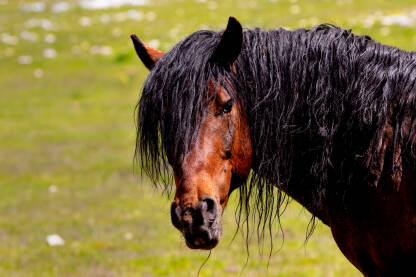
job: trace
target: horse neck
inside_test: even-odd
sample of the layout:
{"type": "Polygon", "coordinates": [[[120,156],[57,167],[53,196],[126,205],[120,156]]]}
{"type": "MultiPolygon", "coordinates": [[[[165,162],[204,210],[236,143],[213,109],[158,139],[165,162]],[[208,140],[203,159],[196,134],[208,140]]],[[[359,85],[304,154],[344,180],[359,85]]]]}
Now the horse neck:
{"type": "MultiPolygon", "coordinates": [[[[253,148],[253,170],[259,177],[272,184],[276,184],[306,207],[320,216],[324,201],[329,176],[328,169],[333,167],[334,136],[342,132],[361,135],[361,146],[373,136],[381,122],[385,119],[388,104],[383,97],[394,99],[398,93],[411,89],[414,83],[408,81],[401,91],[396,89],[380,97],[380,86],[389,81],[383,79],[392,68],[398,69],[405,60],[413,60],[404,56],[413,54],[379,44],[366,37],[358,37],[339,29],[317,32],[303,30],[287,31],[282,29],[267,32],[258,29],[244,32],[244,49],[236,64],[249,123],[253,148]],[[350,127],[346,123],[353,111],[358,115],[350,127]],[[368,131],[360,134],[357,130],[367,123],[368,131]],[[369,109],[378,100],[380,110],[369,109]]],[[[354,143],[350,143],[350,154],[358,151],[354,143]]],[[[344,137],[352,142],[354,138],[344,137]]]]}

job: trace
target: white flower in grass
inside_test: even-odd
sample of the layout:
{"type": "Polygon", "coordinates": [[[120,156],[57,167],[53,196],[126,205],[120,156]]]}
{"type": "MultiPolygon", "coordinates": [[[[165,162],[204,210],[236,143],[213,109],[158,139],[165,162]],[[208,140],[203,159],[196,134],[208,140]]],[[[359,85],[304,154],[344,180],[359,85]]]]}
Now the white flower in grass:
{"type": "Polygon", "coordinates": [[[295,15],[300,13],[300,7],[297,5],[292,5],[290,8],[290,10],[291,14],[295,15]]]}
{"type": "Polygon", "coordinates": [[[128,232],[124,234],[124,238],[127,240],[131,240],[133,238],[133,234],[130,232],[128,232]]]}
{"type": "Polygon", "coordinates": [[[127,5],[136,6],[140,6],[148,4],[148,0],[110,0],[112,1],[106,0],[81,0],[80,2],[80,6],[85,9],[94,10],[99,9],[116,8],[127,5]]]}
{"type": "Polygon", "coordinates": [[[414,11],[408,12],[396,13],[387,15],[383,15],[381,11],[377,11],[373,14],[364,19],[363,24],[364,28],[371,28],[375,23],[379,22],[381,25],[386,26],[398,25],[401,26],[411,26],[416,25],[416,10],[412,10],[414,11]]]}
{"type": "Polygon", "coordinates": [[[3,43],[11,45],[17,45],[19,40],[18,37],[11,35],[7,33],[3,33],[1,36],[1,39],[3,43]]]}
{"type": "Polygon", "coordinates": [[[117,13],[114,15],[114,19],[119,22],[125,21],[127,18],[127,17],[126,13],[125,13],[119,12],[121,13],[117,13]]]}
{"type": "Polygon", "coordinates": [[[212,2],[208,2],[208,6],[207,4],[208,9],[212,10],[216,10],[218,6],[218,3],[216,2],[210,1],[212,2]]]}
{"type": "Polygon", "coordinates": [[[140,21],[143,19],[143,15],[144,16],[142,12],[134,10],[128,10],[127,13],[127,17],[132,20],[140,21]]]}
{"type": "Polygon", "coordinates": [[[153,48],[158,48],[160,45],[160,41],[156,39],[152,40],[151,39],[148,43],[149,46],[153,48]]]}
{"type": "Polygon", "coordinates": [[[57,53],[55,49],[51,48],[46,48],[45,50],[44,48],[43,55],[46,59],[47,58],[51,59],[56,57],[57,53]]]}
{"type": "Polygon", "coordinates": [[[58,2],[54,4],[53,3],[51,10],[53,11],[51,12],[57,13],[61,13],[65,12],[70,9],[70,4],[67,2],[58,2]]]}
{"type": "Polygon", "coordinates": [[[155,20],[157,16],[156,17],[156,13],[155,13],[151,11],[150,13],[149,11],[146,15],[146,19],[149,21],[153,21],[155,20]]]}
{"type": "Polygon", "coordinates": [[[100,16],[100,20],[102,23],[106,23],[110,22],[111,18],[110,15],[106,14],[104,14],[100,16]]]}
{"type": "Polygon", "coordinates": [[[17,62],[20,64],[30,64],[34,61],[33,60],[32,56],[28,55],[21,55],[23,56],[19,56],[17,59],[17,62]]]}
{"type": "Polygon", "coordinates": [[[37,19],[32,18],[28,20],[24,23],[25,27],[30,28],[37,27],[38,25],[39,20],[37,19]]]}
{"type": "MultiPolygon", "coordinates": [[[[50,185],[48,189],[49,193],[53,194],[57,192],[58,191],[58,187],[55,185],[50,185]]],[[[42,78],[43,74],[43,70],[41,69],[37,69],[34,71],[39,70],[38,74],[39,73],[40,73],[42,78]]]]}
{"type": "Polygon", "coordinates": [[[65,245],[65,242],[62,237],[57,234],[51,234],[46,237],[46,242],[51,246],[61,246],[65,245]]]}
{"type": "MultiPolygon", "coordinates": [[[[42,69],[38,68],[35,69],[33,75],[34,73],[35,78],[38,78],[39,79],[43,77],[44,73],[42,69]]],[[[49,189],[48,189],[50,193],[52,193],[51,191],[51,187],[53,186],[49,187],[49,189]]]]}
{"type": "Polygon", "coordinates": [[[112,54],[113,52],[111,47],[109,46],[99,46],[95,45],[90,48],[90,53],[93,55],[99,55],[108,56],[112,54]]]}
{"type": "Polygon", "coordinates": [[[117,37],[121,36],[122,32],[123,31],[119,28],[115,28],[111,30],[113,31],[111,32],[113,36],[117,37]]]}
{"type": "Polygon", "coordinates": [[[87,27],[85,26],[90,26],[91,24],[91,18],[83,16],[83,18],[82,16],[79,20],[79,24],[82,26],[87,27]]]}
{"type": "Polygon", "coordinates": [[[25,22],[24,25],[28,28],[40,27],[45,30],[52,30],[54,27],[53,23],[50,20],[46,19],[38,19],[32,18],[25,22]]]}
{"type": "Polygon", "coordinates": [[[38,39],[38,35],[35,33],[27,31],[24,31],[20,33],[20,37],[25,40],[29,41],[33,41],[32,42],[37,40],[38,39]]]}
{"type": "Polygon", "coordinates": [[[46,19],[42,19],[41,22],[40,27],[44,29],[45,30],[50,30],[54,29],[54,25],[53,24],[50,20],[46,19]]]}
{"type": "Polygon", "coordinates": [[[175,28],[177,27],[174,28],[169,31],[169,35],[173,38],[175,39],[178,38],[179,32],[180,32],[179,28],[175,28]]]}
{"type": "Polygon", "coordinates": [[[108,56],[112,54],[113,52],[112,48],[109,46],[102,46],[101,49],[100,54],[103,55],[108,56]]]}
{"type": "Polygon", "coordinates": [[[47,5],[43,2],[32,2],[34,3],[29,3],[23,4],[20,8],[22,11],[27,12],[43,12],[45,10],[46,6],[47,5]]]}
{"type": "Polygon", "coordinates": [[[314,17],[310,17],[312,18],[309,18],[309,24],[313,26],[319,24],[319,22],[318,18],[314,17]]]}
{"type": "Polygon", "coordinates": [[[410,15],[402,13],[403,14],[393,14],[385,16],[383,16],[381,20],[381,24],[386,26],[395,25],[405,26],[409,26],[413,25],[414,21],[414,20],[410,15]]]}
{"type": "Polygon", "coordinates": [[[363,22],[363,27],[366,28],[370,28],[375,24],[375,20],[376,21],[374,16],[370,16],[366,18],[363,22]]]}
{"type": "Polygon", "coordinates": [[[54,34],[50,33],[48,34],[46,34],[44,38],[45,42],[50,43],[54,43],[56,40],[56,38],[54,34]]]}
{"type": "Polygon", "coordinates": [[[305,19],[301,19],[298,24],[300,27],[306,27],[308,25],[308,21],[305,19]]]}

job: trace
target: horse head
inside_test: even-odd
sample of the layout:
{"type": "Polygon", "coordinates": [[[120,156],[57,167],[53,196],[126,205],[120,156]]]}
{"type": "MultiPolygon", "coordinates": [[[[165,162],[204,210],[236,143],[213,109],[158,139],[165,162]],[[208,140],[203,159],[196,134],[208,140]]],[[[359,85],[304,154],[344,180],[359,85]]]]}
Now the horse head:
{"type": "MultiPolygon", "coordinates": [[[[175,125],[175,121],[167,113],[180,107],[165,106],[160,108],[155,107],[155,113],[159,113],[157,123],[162,126],[160,130],[167,159],[172,169],[176,187],[174,199],[171,205],[171,219],[173,224],[183,235],[188,246],[193,249],[211,249],[217,245],[222,233],[221,217],[232,191],[245,182],[250,171],[252,162],[252,148],[248,123],[244,109],[244,103],[235,96],[238,92],[231,79],[221,75],[219,81],[215,76],[209,75],[205,90],[206,97],[202,98],[202,111],[196,115],[197,126],[188,149],[184,150],[180,147],[169,145],[171,140],[162,134],[171,126],[162,127],[169,124],[175,125]],[[168,124],[162,117],[171,119],[168,124]],[[179,154],[177,149],[182,149],[179,154]]],[[[213,48],[208,59],[211,65],[226,71],[230,76],[238,74],[234,64],[242,49],[243,36],[242,27],[236,19],[230,17],[227,27],[213,48]]],[[[166,67],[175,67],[165,58],[163,53],[144,44],[136,36],[132,35],[134,46],[138,55],[146,67],[152,72],[157,65],[159,71],[166,70],[166,67]]],[[[139,109],[147,109],[148,103],[140,102],[139,109]]],[[[167,83],[159,77],[151,80],[167,83]]],[[[164,98],[174,97],[166,95],[170,92],[164,92],[164,98]]],[[[142,122],[142,134],[145,127],[146,122],[142,122]]],[[[139,116],[139,120],[146,120],[145,116],[139,116]]],[[[148,155],[141,155],[142,159],[148,155]]],[[[190,62],[187,64],[199,64],[190,62]]],[[[157,96],[145,96],[155,98],[157,96]]]]}

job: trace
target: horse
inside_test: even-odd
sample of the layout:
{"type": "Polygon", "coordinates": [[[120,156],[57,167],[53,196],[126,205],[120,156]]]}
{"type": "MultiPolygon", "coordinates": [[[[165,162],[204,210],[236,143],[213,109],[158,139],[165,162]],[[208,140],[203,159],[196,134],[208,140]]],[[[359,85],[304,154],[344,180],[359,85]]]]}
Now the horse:
{"type": "Polygon", "coordinates": [[[187,246],[192,249],[213,249],[218,243],[222,233],[221,217],[231,193],[239,190],[239,212],[247,217],[251,213],[256,213],[263,229],[279,218],[282,206],[287,202],[287,196],[297,201],[312,214],[312,227],[317,219],[328,225],[339,248],[348,260],[366,276],[395,276],[415,274],[416,248],[416,174],[415,167],[416,115],[415,111],[416,81],[416,53],[381,44],[366,36],[360,36],[334,25],[324,24],[307,29],[243,29],[237,19],[230,17],[224,31],[200,30],[183,39],[166,54],[145,44],[135,34],[131,35],[134,47],[139,57],[150,72],[144,84],[137,107],[137,132],[135,156],[142,169],[155,184],[162,184],[167,189],[174,181],[176,189],[171,207],[171,222],[183,235],[187,246]]]}

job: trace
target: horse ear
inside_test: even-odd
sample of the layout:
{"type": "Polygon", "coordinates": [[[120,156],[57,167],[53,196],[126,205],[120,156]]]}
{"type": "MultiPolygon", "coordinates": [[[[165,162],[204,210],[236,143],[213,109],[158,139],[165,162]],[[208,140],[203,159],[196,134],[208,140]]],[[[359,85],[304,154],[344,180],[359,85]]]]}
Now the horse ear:
{"type": "Polygon", "coordinates": [[[134,34],[130,36],[133,42],[134,47],[137,54],[145,66],[150,70],[152,69],[157,62],[164,54],[164,53],[145,44],[134,34]]]}
{"type": "Polygon", "coordinates": [[[237,20],[237,19],[233,17],[229,17],[228,23],[226,28],[223,33],[220,41],[213,53],[211,57],[211,60],[217,63],[224,65],[231,65],[237,58],[241,51],[243,40],[243,32],[241,24],[237,20]]]}

